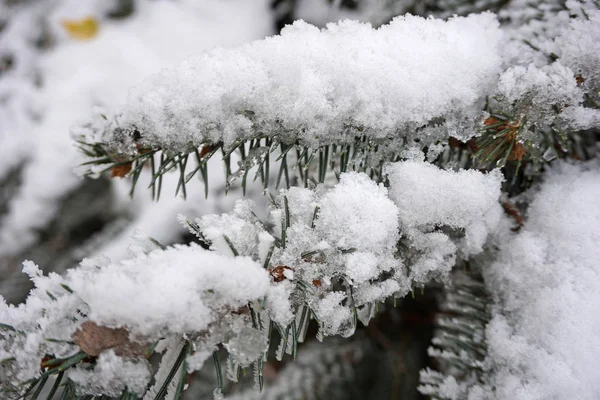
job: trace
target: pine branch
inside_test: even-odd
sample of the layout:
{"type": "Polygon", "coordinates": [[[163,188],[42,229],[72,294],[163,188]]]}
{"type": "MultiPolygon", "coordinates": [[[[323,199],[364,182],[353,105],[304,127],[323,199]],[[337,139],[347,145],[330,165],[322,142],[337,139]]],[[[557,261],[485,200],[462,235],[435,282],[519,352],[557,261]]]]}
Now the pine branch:
{"type": "Polygon", "coordinates": [[[240,177],[245,190],[249,169],[256,167],[255,180],[260,178],[264,188],[289,182],[290,167],[295,167],[302,187],[325,182],[327,172],[338,174],[351,170],[364,172],[381,182],[383,164],[407,156],[406,151],[412,148],[422,148],[448,138],[444,129],[472,126],[479,104],[495,81],[500,60],[496,49],[500,40],[499,30],[491,15],[475,15],[465,18],[454,18],[441,24],[417,17],[397,18],[384,29],[375,30],[359,23],[344,22],[321,31],[300,21],[288,28],[280,36],[226,51],[207,53],[192,61],[194,73],[187,72],[187,63],[152,79],[161,89],[152,88],[152,94],[142,85],[115,117],[94,121],[83,127],[77,139],[82,152],[90,158],[84,173],[93,177],[110,170],[114,176],[130,175],[135,183],[144,164],[155,165],[151,186],[158,197],[161,176],[169,170],[179,169],[181,192],[195,174],[200,173],[206,183],[207,161],[220,152],[225,165],[227,186],[240,177]],[[409,50],[419,43],[431,60],[447,59],[444,64],[424,62],[424,57],[413,55],[409,50]],[[270,180],[272,154],[280,160],[276,183],[270,180]],[[442,68],[450,70],[459,80],[442,80],[438,72],[442,68]],[[479,52],[477,57],[466,57],[461,49],[468,43],[479,52]],[[315,79],[303,78],[299,81],[289,74],[299,68],[315,79]],[[361,62],[338,62],[356,51],[361,54],[361,62]],[[241,76],[239,69],[230,69],[232,59],[249,66],[241,76]],[[237,170],[233,171],[229,163],[234,152],[241,156],[237,170]],[[312,34],[320,46],[303,46],[304,41],[312,34]],[[441,81],[432,85],[432,76],[441,81]],[[365,44],[355,49],[357,41],[365,44]],[[369,69],[378,74],[365,73],[369,69]],[[356,86],[355,77],[361,80],[356,86]]]}
{"type": "Polygon", "coordinates": [[[342,399],[355,398],[353,391],[356,382],[355,369],[369,349],[369,343],[364,339],[358,339],[347,341],[340,339],[331,339],[324,343],[313,342],[303,345],[297,359],[286,364],[284,368],[277,372],[277,377],[270,377],[270,381],[264,390],[259,393],[254,388],[231,394],[226,398],[234,400],[240,399],[317,399],[326,397],[332,399],[342,399]]]}
{"type": "Polygon", "coordinates": [[[264,188],[290,188],[294,178],[298,180],[299,186],[310,187],[325,182],[328,176],[334,175],[339,179],[340,174],[351,171],[366,173],[377,182],[384,180],[383,167],[385,163],[396,161],[402,159],[402,147],[405,142],[391,139],[373,139],[364,135],[355,137],[349,144],[326,145],[316,148],[297,143],[287,144],[279,142],[278,137],[257,137],[244,141],[239,141],[226,150],[222,143],[212,144],[202,144],[188,153],[178,152],[168,156],[163,150],[144,148],[141,153],[128,158],[124,155],[111,155],[110,151],[101,143],[90,145],[79,141],[80,147],[85,154],[93,159],[82,166],[90,168],[83,175],[94,176],[110,171],[113,177],[121,177],[128,176],[132,178],[131,195],[133,195],[139,176],[144,168],[152,167],[152,177],[149,187],[152,191],[153,199],[159,199],[161,192],[161,180],[163,175],[174,170],[179,174],[177,190],[185,196],[185,186],[196,176],[200,177],[206,188],[205,194],[208,195],[208,161],[215,157],[220,158],[226,172],[225,181],[227,189],[238,182],[245,194],[248,183],[248,174],[254,169],[253,181],[259,180],[264,188]],[[278,172],[276,180],[269,180],[271,163],[275,163],[278,172]],[[232,155],[238,155],[237,170],[232,170],[231,161],[232,155]],[[296,176],[290,176],[294,172],[296,176]]]}
{"type": "Polygon", "coordinates": [[[436,332],[432,341],[433,346],[428,351],[430,356],[438,361],[438,371],[427,368],[421,372],[419,389],[421,393],[441,399],[466,399],[469,386],[483,383],[483,363],[487,353],[487,347],[485,337],[485,329],[491,318],[491,313],[489,308],[490,300],[488,292],[481,280],[472,277],[473,273],[458,271],[453,275],[453,284],[446,289],[446,296],[441,306],[442,310],[438,319],[436,332]]]}

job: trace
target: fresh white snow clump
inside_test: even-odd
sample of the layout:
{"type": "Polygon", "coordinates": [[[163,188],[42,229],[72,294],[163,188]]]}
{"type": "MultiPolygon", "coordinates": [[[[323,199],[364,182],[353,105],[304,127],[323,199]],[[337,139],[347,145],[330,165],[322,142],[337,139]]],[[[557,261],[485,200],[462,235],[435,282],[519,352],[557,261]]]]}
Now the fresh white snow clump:
{"type": "Polygon", "coordinates": [[[527,223],[519,234],[508,233],[501,239],[501,254],[486,275],[486,285],[498,300],[493,310],[493,318],[487,329],[490,375],[489,384],[496,388],[496,399],[560,399],[575,398],[585,400],[597,399],[600,395],[600,316],[600,270],[598,262],[600,258],[600,176],[597,162],[593,161],[582,167],[563,163],[548,172],[547,178],[529,209],[527,223]]]}
{"type": "Polygon", "coordinates": [[[368,24],[348,20],[330,24],[321,30],[300,20],[282,30],[281,34],[234,49],[214,49],[151,77],[132,89],[117,128],[108,129],[100,140],[111,143],[124,151],[136,150],[123,136],[121,128],[138,129],[144,142],[175,151],[185,150],[190,142],[197,145],[203,142],[224,142],[226,146],[242,138],[248,138],[259,129],[265,134],[278,133],[291,142],[300,139],[308,143],[333,143],[352,138],[357,130],[374,137],[385,137],[404,128],[423,125],[433,118],[448,115],[474,116],[480,109],[478,102],[493,88],[501,68],[498,46],[502,36],[494,14],[487,13],[466,17],[456,17],[446,21],[408,15],[396,18],[390,24],[374,29],[368,24]]]}
{"type": "Polygon", "coordinates": [[[502,176],[498,170],[485,174],[474,170],[446,171],[428,163],[416,161],[406,161],[393,164],[387,168],[390,185],[390,197],[398,207],[400,227],[403,233],[411,240],[414,247],[422,252],[422,256],[411,268],[411,277],[418,282],[424,283],[432,277],[444,277],[454,265],[455,255],[458,250],[465,256],[481,252],[488,235],[498,223],[502,212],[499,201],[502,176]],[[464,231],[464,238],[453,241],[451,235],[439,228],[445,227],[464,231]]]}
{"type": "Polygon", "coordinates": [[[188,246],[177,246],[164,250],[157,250],[120,263],[101,266],[83,264],[80,268],[70,270],[67,275],[68,284],[89,307],[89,318],[100,325],[112,327],[126,327],[131,334],[152,337],[167,333],[200,332],[215,320],[218,311],[234,310],[245,305],[250,301],[265,296],[269,283],[268,276],[265,270],[249,258],[243,257],[230,258],[204,249],[197,245],[192,244],[188,246]]]}

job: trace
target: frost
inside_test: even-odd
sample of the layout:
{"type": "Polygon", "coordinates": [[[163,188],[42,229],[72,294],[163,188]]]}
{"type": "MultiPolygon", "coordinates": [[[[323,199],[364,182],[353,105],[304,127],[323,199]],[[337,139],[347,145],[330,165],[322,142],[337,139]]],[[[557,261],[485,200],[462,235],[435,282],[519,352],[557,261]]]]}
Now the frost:
{"type": "Polygon", "coordinates": [[[79,385],[79,389],[82,393],[89,394],[94,394],[101,393],[111,396],[119,396],[126,387],[132,393],[142,395],[145,391],[151,377],[151,373],[150,366],[147,361],[143,360],[130,361],[117,356],[111,349],[99,355],[92,371],[82,367],[79,367],[69,371],[68,376],[71,380],[79,385]]]}
{"type": "Polygon", "coordinates": [[[270,286],[266,300],[266,306],[269,311],[269,314],[272,320],[286,327],[294,318],[292,307],[289,298],[292,291],[292,286],[290,282],[285,281],[275,285],[270,286]]]}
{"type": "Polygon", "coordinates": [[[331,292],[318,302],[315,308],[322,332],[326,335],[330,335],[341,334],[349,329],[352,324],[352,313],[350,309],[340,304],[346,299],[347,295],[342,292],[331,292]]]}
{"type": "MultiPolygon", "coordinates": [[[[328,25],[323,31],[300,20],[283,29],[281,34],[234,49],[215,49],[151,77],[133,89],[119,121],[121,127],[139,129],[145,142],[175,151],[184,151],[189,143],[222,142],[228,145],[241,138],[249,138],[257,129],[266,134],[279,133],[289,141],[300,139],[308,143],[330,143],[353,138],[356,128],[375,137],[383,138],[410,125],[414,127],[424,124],[433,118],[457,113],[471,116],[479,110],[477,104],[492,86],[500,70],[500,59],[497,48],[502,36],[493,14],[480,14],[464,18],[458,17],[446,21],[422,18],[409,15],[395,18],[390,24],[374,30],[370,25],[348,20],[328,25]]],[[[125,153],[131,150],[130,143],[118,144],[117,129],[113,136],[102,137],[125,153]]]]}
{"type": "Polygon", "coordinates": [[[501,75],[499,83],[498,92],[507,110],[512,109],[512,104],[518,104],[514,112],[521,120],[525,119],[533,122],[544,121],[544,124],[549,124],[554,121],[560,112],[580,105],[583,100],[583,92],[576,84],[575,74],[570,68],[566,67],[559,62],[539,68],[532,64],[526,67],[518,66],[510,68],[501,75]]]}
{"type": "MultiPolygon", "coordinates": [[[[557,51],[562,62],[573,70],[577,74],[581,74],[585,81],[585,88],[598,88],[600,85],[600,72],[597,67],[600,63],[600,10],[592,8],[586,10],[587,18],[572,19],[566,28],[564,28],[560,36],[556,39],[557,51]]],[[[581,6],[572,2],[573,8],[581,6]]]]}
{"type": "Polygon", "coordinates": [[[243,327],[224,345],[230,354],[239,365],[243,367],[249,366],[253,362],[258,359],[267,348],[268,342],[267,338],[264,333],[257,329],[248,327],[243,327]]]}

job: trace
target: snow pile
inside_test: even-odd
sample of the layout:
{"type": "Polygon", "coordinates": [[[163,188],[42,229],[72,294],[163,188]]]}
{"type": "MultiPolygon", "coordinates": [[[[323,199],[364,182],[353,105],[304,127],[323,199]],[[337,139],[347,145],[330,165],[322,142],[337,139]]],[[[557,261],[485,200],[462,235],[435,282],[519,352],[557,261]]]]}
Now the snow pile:
{"type": "Polygon", "coordinates": [[[444,171],[431,164],[417,161],[407,161],[393,164],[386,169],[390,185],[390,197],[398,207],[400,226],[403,234],[411,240],[411,245],[421,254],[411,268],[411,278],[420,283],[425,283],[432,277],[446,276],[454,264],[457,251],[466,256],[481,252],[488,235],[498,223],[502,212],[498,200],[500,195],[501,173],[497,170],[487,174],[472,170],[444,171]],[[456,230],[464,230],[464,237],[457,241],[444,227],[456,230]]]}
{"type": "Polygon", "coordinates": [[[373,182],[366,174],[348,173],[342,175],[339,184],[321,198],[319,202],[320,209],[318,218],[315,222],[315,229],[320,233],[331,243],[339,248],[353,248],[360,252],[370,252],[376,254],[381,254],[394,249],[399,238],[398,231],[398,209],[387,196],[388,192],[386,188],[373,182]]]}
{"type": "Polygon", "coordinates": [[[486,284],[497,300],[493,318],[487,329],[490,370],[489,384],[496,388],[496,399],[597,399],[600,395],[600,382],[597,377],[600,366],[600,269],[598,263],[600,259],[600,178],[597,161],[579,166],[562,164],[548,172],[547,178],[529,209],[527,223],[520,233],[511,237],[503,236],[499,258],[486,274],[486,284]]]}
{"type": "Polygon", "coordinates": [[[192,244],[188,246],[178,246],[162,251],[157,251],[115,264],[97,267],[86,262],[80,268],[69,271],[67,275],[68,284],[90,308],[89,319],[101,325],[112,327],[126,327],[130,333],[143,336],[156,337],[169,333],[199,332],[207,328],[215,318],[215,311],[234,310],[245,305],[249,301],[264,296],[268,286],[267,273],[250,259],[242,257],[230,258],[204,250],[200,246],[192,244]]]}
{"type": "Polygon", "coordinates": [[[482,14],[446,21],[409,16],[399,17],[378,29],[372,29],[370,25],[352,21],[330,24],[323,31],[300,20],[282,30],[282,34],[235,49],[215,49],[151,77],[132,90],[117,124],[94,139],[109,143],[124,153],[135,152],[134,144],[122,136],[122,129],[138,129],[144,143],[175,151],[185,151],[190,143],[197,145],[203,142],[223,142],[228,145],[241,138],[249,138],[259,131],[266,135],[281,135],[284,141],[292,142],[298,139],[310,144],[332,143],[352,139],[358,131],[373,137],[386,137],[402,129],[423,125],[433,118],[449,115],[473,115],[480,109],[478,104],[494,84],[500,70],[500,59],[497,48],[502,36],[493,14],[482,14]]]}
{"type": "Polygon", "coordinates": [[[393,296],[402,298],[414,284],[422,285],[432,278],[444,278],[454,264],[457,254],[464,257],[481,252],[489,232],[494,229],[500,218],[501,210],[499,203],[501,176],[498,172],[485,174],[475,171],[444,171],[423,162],[407,162],[394,163],[387,170],[391,186],[390,191],[361,173],[342,173],[339,183],[329,190],[321,186],[314,190],[295,188],[283,190],[272,200],[269,224],[265,225],[253,214],[251,202],[239,202],[231,214],[202,216],[191,224],[193,233],[202,232],[201,238],[209,241],[212,249],[229,256],[236,254],[252,257],[269,270],[273,283],[267,294],[266,307],[272,320],[286,327],[303,305],[307,304],[319,320],[322,335],[351,335],[355,328],[355,308],[359,308],[358,316],[370,320],[370,304],[393,296]],[[399,250],[397,245],[403,236],[407,251],[399,250]],[[340,282],[346,291],[340,290],[340,282]]]}
{"type": "MultiPolygon", "coordinates": [[[[54,274],[44,277],[35,264],[26,261],[24,269],[32,278],[36,286],[25,303],[15,307],[3,303],[0,307],[0,321],[10,327],[0,341],[0,354],[2,358],[14,358],[8,369],[0,371],[8,382],[23,381],[38,376],[40,361],[46,353],[57,357],[73,355],[78,349],[71,341],[76,341],[82,349],[87,347],[73,335],[86,320],[106,328],[125,328],[130,341],[147,346],[160,338],[206,333],[212,325],[219,326],[227,315],[266,295],[270,283],[268,273],[251,259],[244,257],[229,258],[192,244],[153,251],[120,263],[112,263],[106,258],[84,260],[78,268],[70,270],[64,278],[54,274]]],[[[98,386],[114,390],[122,380],[138,376],[140,381],[149,378],[146,362],[133,357],[129,361],[120,359],[114,354],[103,352],[94,372],[95,379],[90,379],[90,373],[80,369],[71,371],[74,380],[83,382],[91,388],[98,386]]],[[[145,384],[139,384],[138,388],[145,388],[145,384]]]]}

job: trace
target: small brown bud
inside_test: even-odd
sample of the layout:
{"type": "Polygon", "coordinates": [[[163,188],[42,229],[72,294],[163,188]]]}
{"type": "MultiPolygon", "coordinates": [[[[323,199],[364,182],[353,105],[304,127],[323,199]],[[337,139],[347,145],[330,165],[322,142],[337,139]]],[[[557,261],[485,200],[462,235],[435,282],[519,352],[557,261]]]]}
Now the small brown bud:
{"type": "Polygon", "coordinates": [[[124,177],[131,171],[132,167],[132,163],[130,161],[129,163],[116,165],[111,170],[111,176],[112,178],[116,177],[120,177],[120,178],[124,177]]]}

